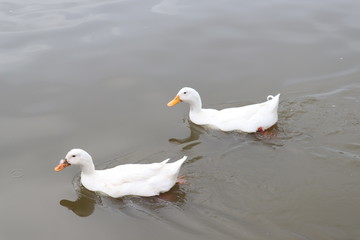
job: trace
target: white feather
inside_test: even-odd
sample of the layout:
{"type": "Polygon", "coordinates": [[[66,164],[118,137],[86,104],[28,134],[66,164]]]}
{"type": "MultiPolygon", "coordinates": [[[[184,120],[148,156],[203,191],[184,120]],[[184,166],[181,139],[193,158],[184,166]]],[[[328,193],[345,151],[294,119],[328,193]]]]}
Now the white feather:
{"type": "MultiPolygon", "coordinates": [[[[178,91],[177,97],[184,102],[190,104],[190,108],[189,117],[192,122],[198,125],[206,125],[210,127],[224,131],[238,131],[250,133],[255,132],[260,128],[264,130],[268,129],[276,123],[278,119],[278,112],[277,114],[280,94],[273,96],[268,96],[265,102],[233,108],[228,108],[220,110],[212,109],[203,109],[201,99],[199,93],[194,89],[186,87],[178,91]]],[[[170,102],[168,105],[171,106],[170,102]]]]}
{"type": "Polygon", "coordinates": [[[95,170],[95,168],[91,157],[88,153],[81,149],[72,149],[67,155],[65,159],[72,165],[79,165],[82,171],[81,174],[81,182],[84,187],[92,191],[101,192],[115,198],[121,197],[126,195],[153,196],[168,191],[174,186],[177,181],[178,174],[181,166],[187,158],[186,156],[172,163],[168,163],[169,159],[167,159],[159,163],[143,164],[132,164],[120,165],[113,168],[102,170],[95,170]]]}

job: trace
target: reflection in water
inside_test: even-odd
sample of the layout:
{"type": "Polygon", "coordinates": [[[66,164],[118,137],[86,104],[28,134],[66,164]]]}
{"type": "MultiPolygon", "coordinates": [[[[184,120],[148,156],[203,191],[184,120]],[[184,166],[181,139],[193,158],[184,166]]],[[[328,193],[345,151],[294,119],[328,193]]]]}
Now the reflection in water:
{"type": "Polygon", "coordinates": [[[81,185],[79,174],[73,179],[73,184],[77,194],[77,199],[74,201],[64,199],[60,201],[60,205],[65,207],[72,211],[77,215],[81,217],[89,217],[94,211],[95,205],[114,210],[120,210],[124,213],[133,217],[140,217],[141,213],[146,213],[147,215],[151,215],[157,218],[156,213],[164,208],[171,207],[182,207],[186,202],[186,195],[181,186],[177,184],[169,191],[158,196],[150,197],[127,196],[122,198],[113,198],[90,191],[81,185]]]}
{"type": "MultiPolygon", "coordinates": [[[[200,136],[205,133],[218,140],[222,142],[229,141],[233,143],[237,143],[241,142],[243,143],[257,141],[259,140],[266,144],[267,143],[279,145],[279,141],[283,139],[282,132],[281,134],[282,129],[276,124],[270,128],[265,131],[253,133],[249,134],[250,133],[234,132],[223,132],[219,130],[215,130],[204,126],[200,126],[195,124],[190,121],[187,121],[190,130],[190,134],[188,137],[180,139],[178,138],[170,138],[168,141],[175,144],[184,145],[182,148],[183,151],[190,150],[194,147],[202,143],[202,140],[200,140],[200,136]]],[[[281,113],[279,111],[279,116],[281,113]]]]}
{"type": "Polygon", "coordinates": [[[91,192],[82,187],[80,192],[77,192],[77,196],[78,196],[77,200],[73,201],[64,199],[60,201],[60,205],[65,207],[72,211],[77,215],[81,217],[85,217],[89,216],[93,213],[95,204],[96,202],[95,198],[95,193],[92,193],[94,196],[90,197],[88,196],[91,192]]]}
{"type": "Polygon", "coordinates": [[[360,72],[358,67],[360,60],[358,0],[336,0],[327,5],[320,1],[183,1],[177,0],[125,1],[121,0],[33,1],[8,0],[0,2],[1,66],[0,98],[2,102],[0,121],[4,137],[1,142],[1,184],[2,190],[0,239],[39,238],[57,240],[65,236],[53,233],[61,225],[49,219],[72,226],[71,234],[89,240],[99,235],[108,238],[142,239],[136,233],[151,226],[148,222],[155,222],[152,234],[144,235],[149,240],[173,240],[264,239],[268,240],[309,239],[360,239],[360,187],[360,138],[360,72]],[[125,149],[137,149],[128,159],[121,158],[121,162],[147,162],[156,158],[147,153],[167,147],[156,157],[190,155],[181,173],[190,178],[190,186],[178,186],[170,192],[170,199],[129,197],[118,199],[107,198],[79,188],[74,195],[59,203],[67,208],[55,207],[51,203],[59,188],[53,186],[59,184],[52,171],[43,171],[49,156],[55,156],[59,148],[77,145],[98,147],[97,155],[114,154],[125,149]],[[174,126],[164,115],[164,108],[155,105],[166,101],[176,86],[199,85],[210,96],[209,103],[224,99],[245,99],[241,102],[228,102],[223,105],[246,104],[256,96],[275,91],[284,93],[280,104],[277,139],[259,140],[256,134],[220,133],[185,124],[176,139],[169,139],[167,130],[174,126]],[[114,214],[100,214],[108,209],[112,213],[135,215],[127,222],[108,224],[114,214]],[[81,216],[92,216],[92,220],[73,216],[66,208],[81,216]],[[21,204],[25,195],[28,204],[21,204]]]}
{"type": "Polygon", "coordinates": [[[182,150],[189,150],[193,148],[195,146],[200,144],[201,142],[200,140],[199,142],[200,134],[201,136],[204,132],[204,128],[201,127],[190,122],[188,122],[189,124],[190,132],[190,136],[182,139],[175,138],[171,138],[170,137],[169,142],[177,144],[183,144],[187,144],[182,148],[184,149],[182,150]],[[185,143],[190,143],[188,144],[185,143]]]}

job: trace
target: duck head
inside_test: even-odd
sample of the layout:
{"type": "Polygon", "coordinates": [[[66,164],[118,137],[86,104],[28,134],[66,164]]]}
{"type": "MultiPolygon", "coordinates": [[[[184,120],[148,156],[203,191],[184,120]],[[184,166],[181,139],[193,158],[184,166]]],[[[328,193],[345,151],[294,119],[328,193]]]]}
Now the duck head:
{"type": "Polygon", "coordinates": [[[188,87],[183,87],[178,93],[173,100],[168,103],[167,106],[173,106],[179,103],[179,102],[183,102],[187,103],[191,105],[195,105],[200,107],[201,109],[201,99],[199,94],[195,89],[188,87]]]}
{"type": "Polygon", "coordinates": [[[91,156],[85,151],[81,149],[73,149],[69,151],[64,159],[60,160],[59,164],[53,169],[56,171],[60,171],[67,167],[71,165],[80,165],[81,168],[88,166],[92,166],[93,164],[91,156]]]}

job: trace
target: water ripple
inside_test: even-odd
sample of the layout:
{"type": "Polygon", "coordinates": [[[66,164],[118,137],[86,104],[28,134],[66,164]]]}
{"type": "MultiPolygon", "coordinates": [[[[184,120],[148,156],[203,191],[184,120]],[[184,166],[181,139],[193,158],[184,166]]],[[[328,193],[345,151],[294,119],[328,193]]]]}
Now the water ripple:
{"type": "Polygon", "coordinates": [[[0,32],[5,33],[28,32],[36,31],[69,27],[78,25],[85,22],[103,20],[105,15],[100,11],[95,11],[94,9],[104,4],[108,4],[115,1],[102,1],[101,5],[98,1],[89,0],[85,1],[78,1],[66,2],[62,1],[50,3],[25,4],[10,2],[4,2],[0,3],[0,16],[2,19],[0,26],[0,32]]]}

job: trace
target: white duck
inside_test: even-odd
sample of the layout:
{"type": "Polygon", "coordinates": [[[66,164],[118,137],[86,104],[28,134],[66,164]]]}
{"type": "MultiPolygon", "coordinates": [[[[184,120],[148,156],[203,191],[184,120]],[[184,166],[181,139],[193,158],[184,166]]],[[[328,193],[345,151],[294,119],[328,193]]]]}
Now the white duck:
{"type": "Polygon", "coordinates": [[[159,163],[145,164],[130,164],[120,165],[113,168],[102,170],[95,170],[92,158],[87,152],[81,149],[72,149],[60,163],[55,167],[54,171],[60,171],[71,165],[78,165],[81,169],[81,182],[83,186],[89,190],[103,193],[112,197],[117,198],[127,195],[150,196],[158,195],[171,189],[175,185],[178,180],[178,174],[181,166],[187,158],[186,156],[173,163],[166,163],[170,160],[167,159],[159,163]]]}
{"type": "Polygon", "coordinates": [[[188,103],[190,107],[189,117],[192,122],[198,125],[206,125],[210,127],[224,131],[238,131],[250,133],[261,131],[264,131],[274,125],[278,119],[278,115],[277,111],[278,107],[280,94],[273,96],[268,96],[266,102],[233,108],[228,108],[220,110],[212,109],[203,109],[201,99],[199,94],[194,88],[184,87],[178,93],[174,99],[167,104],[169,106],[173,106],[180,102],[188,103]]]}

